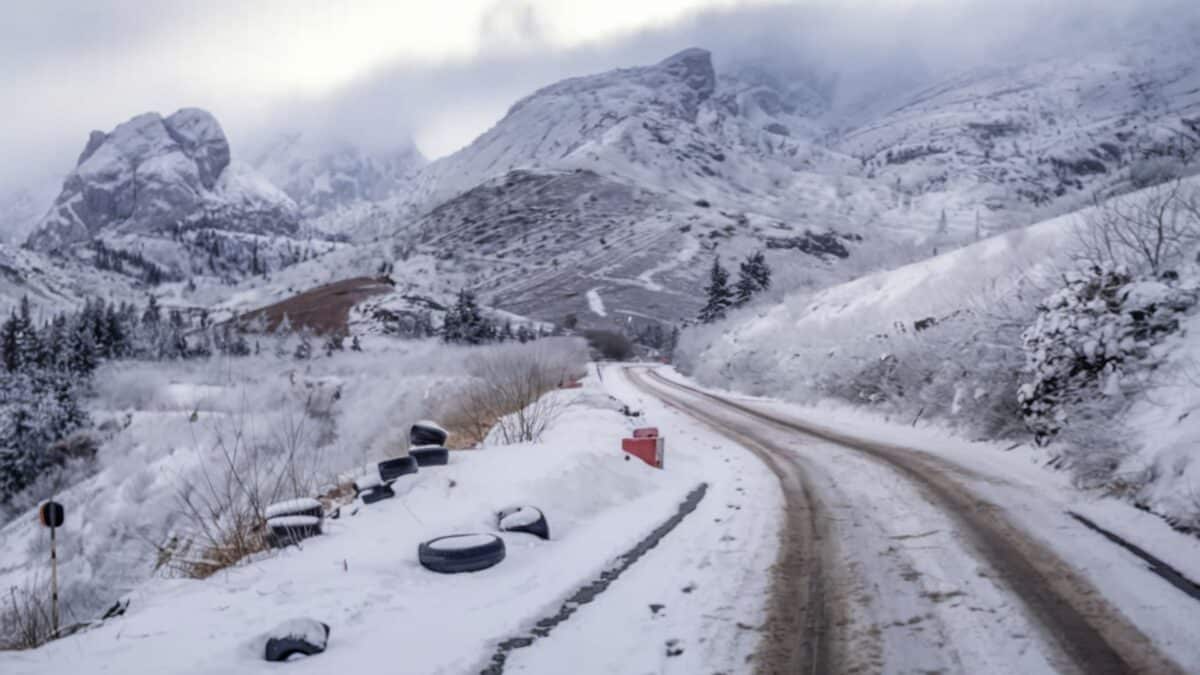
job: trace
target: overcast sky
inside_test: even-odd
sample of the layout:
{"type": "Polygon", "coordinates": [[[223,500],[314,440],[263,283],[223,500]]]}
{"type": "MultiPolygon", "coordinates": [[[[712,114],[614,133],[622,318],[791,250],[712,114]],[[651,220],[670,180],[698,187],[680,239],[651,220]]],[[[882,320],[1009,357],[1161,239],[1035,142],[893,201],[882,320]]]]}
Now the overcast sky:
{"type": "Polygon", "coordinates": [[[1133,12],[1175,0],[563,0],[355,0],[171,0],[40,0],[7,6],[0,30],[0,151],[0,190],[69,171],[91,128],[106,129],[147,109],[168,113],[185,106],[200,106],[215,113],[230,136],[235,156],[245,157],[275,129],[287,127],[385,145],[412,136],[426,156],[436,157],[457,149],[498,120],[516,99],[563,77],[653,62],[689,45],[709,47],[720,62],[772,51],[781,58],[810,61],[844,75],[881,68],[913,74],[995,58],[1018,40],[1035,49],[1063,43],[1102,26],[1119,26],[1133,12]]]}

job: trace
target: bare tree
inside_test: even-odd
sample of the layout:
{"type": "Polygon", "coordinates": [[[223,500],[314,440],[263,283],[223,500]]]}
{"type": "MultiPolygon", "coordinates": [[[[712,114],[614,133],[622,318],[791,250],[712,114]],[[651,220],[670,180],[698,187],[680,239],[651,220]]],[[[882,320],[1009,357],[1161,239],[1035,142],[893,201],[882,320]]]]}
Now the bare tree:
{"type": "Polygon", "coordinates": [[[1180,180],[1173,180],[1134,194],[1102,200],[1097,195],[1093,208],[1074,229],[1079,248],[1079,259],[1092,265],[1109,261],[1128,266],[1133,271],[1142,271],[1157,275],[1189,253],[1200,241],[1200,190],[1187,186],[1180,180]]]}
{"type": "Polygon", "coordinates": [[[305,399],[284,415],[281,422],[261,437],[248,427],[250,403],[243,402],[243,412],[229,422],[217,424],[210,451],[200,458],[194,474],[181,481],[175,499],[185,524],[184,531],[159,548],[160,560],[166,558],[170,567],[187,577],[204,578],[266,548],[265,511],[275,501],[313,494],[322,477],[318,474],[321,433],[313,430],[324,421],[320,414],[324,405],[314,402],[315,393],[305,393],[305,399]]]}

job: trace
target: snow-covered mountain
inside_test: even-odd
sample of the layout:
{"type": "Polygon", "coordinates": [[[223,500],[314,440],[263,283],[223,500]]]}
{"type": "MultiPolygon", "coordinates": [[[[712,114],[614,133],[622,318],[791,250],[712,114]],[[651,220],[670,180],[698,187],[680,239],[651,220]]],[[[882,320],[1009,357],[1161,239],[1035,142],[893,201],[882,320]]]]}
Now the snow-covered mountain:
{"type": "MultiPolygon", "coordinates": [[[[655,64],[571,78],[536,91],[513,105],[504,118],[464,149],[427,165],[406,138],[378,151],[305,133],[285,134],[268,143],[249,168],[230,161],[228,144],[215,120],[199,111],[139,116],[108,134],[95,133],[54,207],[30,240],[30,247],[139,268],[142,258],[179,280],[199,276],[237,277],[261,267],[273,270],[333,247],[297,243],[298,232],[318,232],[373,246],[371,254],[338,258],[392,260],[396,279],[407,275],[400,253],[415,250],[438,260],[439,274],[471,285],[497,307],[551,321],[574,313],[586,324],[691,318],[698,306],[706,268],[715,254],[730,262],[764,247],[785,284],[816,287],[906,262],[1083,206],[1096,193],[1129,190],[1172,175],[1193,173],[1200,140],[1200,49],[1182,28],[1048,58],[1013,55],[1010,62],[938,76],[912,75],[858,97],[833,66],[741,58],[715,63],[706,49],[690,48],[655,64]]],[[[377,272],[354,268],[346,276],[377,272]]]]}
{"type": "Polygon", "coordinates": [[[1191,31],[1162,30],[1145,40],[1098,46],[1077,54],[968,70],[883,100],[849,102],[833,111],[830,132],[821,140],[833,150],[857,157],[869,176],[912,198],[941,193],[950,196],[951,221],[971,226],[975,211],[982,211],[983,223],[1006,227],[1020,226],[1088,204],[1094,194],[1137,189],[1171,176],[1195,173],[1200,142],[1200,48],[1191,31]]]}
{"type": "Polygon", "coordinates": [[[92,261],[102,268],[124,269],[156,279],[207,273],[255,272],[260,265],[274,267],[287,263],[289,242],[300,235],[300,219],[296,203],[247,165],[231,161],[230,145],[214,116],[200,109],[183,109],[165,118],[155,112],[138,115],[107,133],[94,131],[51,208],[27,242],[29,249],[44,253],[67,254],[92,261]]]}
{"type": "Polygon", "coordinates": [[[401,193],[414,173],[426,164],[426,160],[408,138],[386,150],[373,152],[348,141],[326,141],[300,132],[284,133],[267,145],[257,156],[253,163],[256,169],[286,193],[299,205],[302,215],[320,220],[334,229],[338,225],[337,211],[364,202],[382,201],[401,193]]]}
{"type": "Polygon", "coordinates": [[[40,185],[36,187],[24,186],[0,191],[0,241],[4,241],[17,245],[24,241],[37,226],[45,212],[46,208],[57,192],[57,185],[48,187],[40,185]]]}

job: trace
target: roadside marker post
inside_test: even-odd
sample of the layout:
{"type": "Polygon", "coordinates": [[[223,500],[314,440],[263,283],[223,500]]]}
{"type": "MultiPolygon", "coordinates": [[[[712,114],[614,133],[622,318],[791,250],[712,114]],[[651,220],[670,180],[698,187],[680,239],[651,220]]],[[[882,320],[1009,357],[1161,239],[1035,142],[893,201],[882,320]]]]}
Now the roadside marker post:
{"type": "Polygon", "coordinates": [[[48,501],[39,508],[39,519],[41,524],[50,529],[51,588],[52,600],[51,610],[52,614],[52,635],[58,634],[59,626],[57,567],[56,540],[56,530],[64,524],[65,512],[62,505],[53,501],[48,501]]]}
{"type": "Polygon", "coordinates": [[[665,439],[658,434],[657,428],[649,427],[634,430],[632,438],[622,439],[622,450],[630,455],[637,457],[650,466],[660,469],[664,467],[665,439]]]}

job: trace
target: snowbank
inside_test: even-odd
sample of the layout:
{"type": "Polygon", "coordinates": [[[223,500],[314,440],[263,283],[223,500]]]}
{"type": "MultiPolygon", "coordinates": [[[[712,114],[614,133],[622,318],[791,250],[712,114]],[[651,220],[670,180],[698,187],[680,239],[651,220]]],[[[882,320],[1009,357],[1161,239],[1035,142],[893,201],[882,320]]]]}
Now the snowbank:
{"type": "Polygon", "coordinates": [[[30,652],[0,654],[0,670],[33,674],[76,671],[134,673],[274,672],[275,667],[262,661],[260,630],[291,618],[308,616],[332,626],[327,653],[288,664],[291,671],[317,673],[377,670],[381,664],[402,673],[455,673],[479,670],[494,642],[513,632],[518,622],[551,606],[659,524],[695,484],[691,471],[659,471],[636,461],[626,461],[617,444],[632,426],[614,399],[597,390],[594,378],[582,389],[550,394],[569,398],[570,407],[541,443],[493,447],[453,453],[449,466],[425,469],[396,483],[398,497],[352,511],[344,507],[341,518],[325,521],[325,534],[277,554],[262,557],[204,580],[156,579],[133,590],[128,614],[96,628],[30,652]],[[416,555],[419,542],[447,534],[496,531],[496,512],[513,503],[533,504],[544,511],[555,535],[549,542],[526,534],[503,533],[508,553],[503,563],[483,572],[454,575],[433,574],[418,566],[416,555]]]}
{"type": "MultiPolygon", "coordinates": [[[[270,501],[309,496],[333,483],[342,471],[404,452],[411,422],[431,415],[465,373],[465,349],[429,342],[408,342],[380,339],[366,341],[364,353],[346,352],[302,362],[275,356],[267,340],[260,356],[177,362],[124,362],[103,366],[95,377],[96,395],[89,408],[104,437],[94,475],[63,489],[54,497],[66,506],[67,523],[59,535],[60,578],[69,621],[88,619],[153,575],[171,574],[171,555],[179,556],[198,528],[185,514],[180,501],[188,495],[204,494],[207,481],[220,478],[227,461],[226,452],[239,453],[238,464],[252,461],[258,473],[270,477],[292,473],[312,491],[298,495],[287,486],[270,501]]],[[[27,512],[0,528],[0,588],[25,587],[30,579],[44,579],[49,534],[27,512]]]]}

